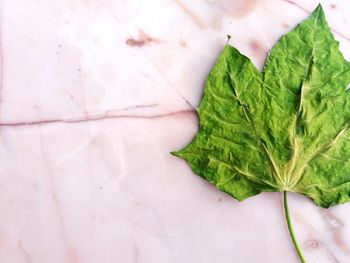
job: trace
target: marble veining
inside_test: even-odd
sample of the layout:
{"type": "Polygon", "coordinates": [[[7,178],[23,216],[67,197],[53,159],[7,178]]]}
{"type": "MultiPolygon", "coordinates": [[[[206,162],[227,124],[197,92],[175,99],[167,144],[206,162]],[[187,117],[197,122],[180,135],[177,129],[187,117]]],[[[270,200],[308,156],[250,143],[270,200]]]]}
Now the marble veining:
{"type": "MultiPolygon", "coordinates": [[[[284,222],[281,193],[264,193],[239,203],[193,174],[185,162],[171,156],[169,152],[184,146],[197,131],[198,120],[195,111],[200,99],[204,81],[217,56],[227,41],[226,35],[232,35],[230,43],[246,55],[261,69],[268,51],[279,37],[308,16],[319,2],[312,0],[201,0],[195,1],[173,0],[69,0],[55,1],[33,0],[1,0],[0,5],[0,249],[0,263],[128,263],[165,262],[173,263],[200,262],[243,262],[298,262],[284,222]]],[[[350,204],[341,205],[327,210],[317,207],[306,197],[290,194],[290,208],[296,233],[308,262],[350,262],[350,204]]],[[[349,1],[323,0],[322,4],[331,28],[345,57],[350,61],[349,1]]]]}

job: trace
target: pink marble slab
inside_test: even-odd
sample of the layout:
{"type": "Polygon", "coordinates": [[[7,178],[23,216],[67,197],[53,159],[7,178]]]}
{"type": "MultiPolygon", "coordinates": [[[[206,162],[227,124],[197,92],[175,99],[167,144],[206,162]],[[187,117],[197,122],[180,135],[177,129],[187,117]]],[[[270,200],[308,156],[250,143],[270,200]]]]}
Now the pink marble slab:
{"type": "MultiPolygon", "coordinates": [[[[261,69],[268,51],[279,37],[309,15],[319,1],[283,0],[207,0],[195,1],[173,0],[52,0],[1,0],[0,5],[0,251],[0,263],[154,263],[203,263],[298,262],[285,225],[280,193],[264,193],[240,203],[219,191],[192,173],[186,163],[170,155],[170,151],[183,147],[196,132],[198,121],[194,111],[198,105],[206,76],[227,40],[226,35],[232,35],[231,43],[246,55],[261,69]]],[[[290,208],[296,233],[308,262],[350,262],[350,203],[326,210],[317,207],[306,197],[290,194],[290,208]]],[[[350,2],[343,0],[322,1],[328,21],[345,57],[350,61],[350,2]]]]}

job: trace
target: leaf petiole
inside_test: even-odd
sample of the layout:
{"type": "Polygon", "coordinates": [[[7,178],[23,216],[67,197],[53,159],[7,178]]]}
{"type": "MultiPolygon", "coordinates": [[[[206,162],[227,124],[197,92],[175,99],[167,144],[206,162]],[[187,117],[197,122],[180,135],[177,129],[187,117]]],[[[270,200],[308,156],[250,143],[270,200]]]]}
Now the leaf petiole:
{"type": "Polygon", "coordinates": [[[289,233],[295,248],[298,255],[301,263],[306,263],[298,243],[295,236],[291,222],[289,210],[288,206],[287,195],[287,191],[284,191],[283,196],[285,216],[288,228],[289,233]]]}

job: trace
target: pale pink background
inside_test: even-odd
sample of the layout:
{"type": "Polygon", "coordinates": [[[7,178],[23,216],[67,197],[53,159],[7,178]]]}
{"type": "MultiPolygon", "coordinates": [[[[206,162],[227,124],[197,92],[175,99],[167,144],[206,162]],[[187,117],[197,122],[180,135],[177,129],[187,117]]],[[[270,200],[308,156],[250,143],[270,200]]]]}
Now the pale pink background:
{"type": "MultiPolygon", "coordinates": [[[[261,68],[268,51],[279,37],[305,18],[317,6],[317,1],[285,0],[148,0],[0,0],[0,256],[0,263],[194,263],[298,262],[284,222],[280,193],[262,194],[239,203],[193,174],[185,162],[170,155],[169,151],[181,148],[190,140],[197,130],[197,118],[193,110],[198,105],[205,77],[225,43],[227,34],[232,35],[231,43],[261,68]]],[[[317,207],[306,198],[290,194],[290,208],[297,235],[308,262],[350,262],[350,203],[327,210],[317,207]]],[[[346,58],[350,60],[350,0],[322,1],[328,21],[346,58]]]]}

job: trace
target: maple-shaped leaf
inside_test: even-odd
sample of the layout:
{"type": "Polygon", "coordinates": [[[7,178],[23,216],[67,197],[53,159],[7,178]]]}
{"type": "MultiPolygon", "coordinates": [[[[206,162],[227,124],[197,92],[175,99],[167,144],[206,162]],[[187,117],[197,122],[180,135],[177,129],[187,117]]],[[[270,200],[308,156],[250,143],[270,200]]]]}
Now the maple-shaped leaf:
{"type": "Polygon", "coordinates": [[[320,4],[311,15],[276,43],[269,54],[262,72],[259,72],[249,59],[232,46],[226,45],[206,80],[204,93],[198,110],[199,118],[199,130],[192,142],[183,149],[172,153],[186,160],[194,172],[238,200],[242,200],[262,192],[287,191],[299,193],[308,196],[319,206],[326,207],[350,201],[350,94],[346,89],[350,81],[350,63],[345,60],[339,50],[339,44],[334,38],[328,26],[320,4]]]}

